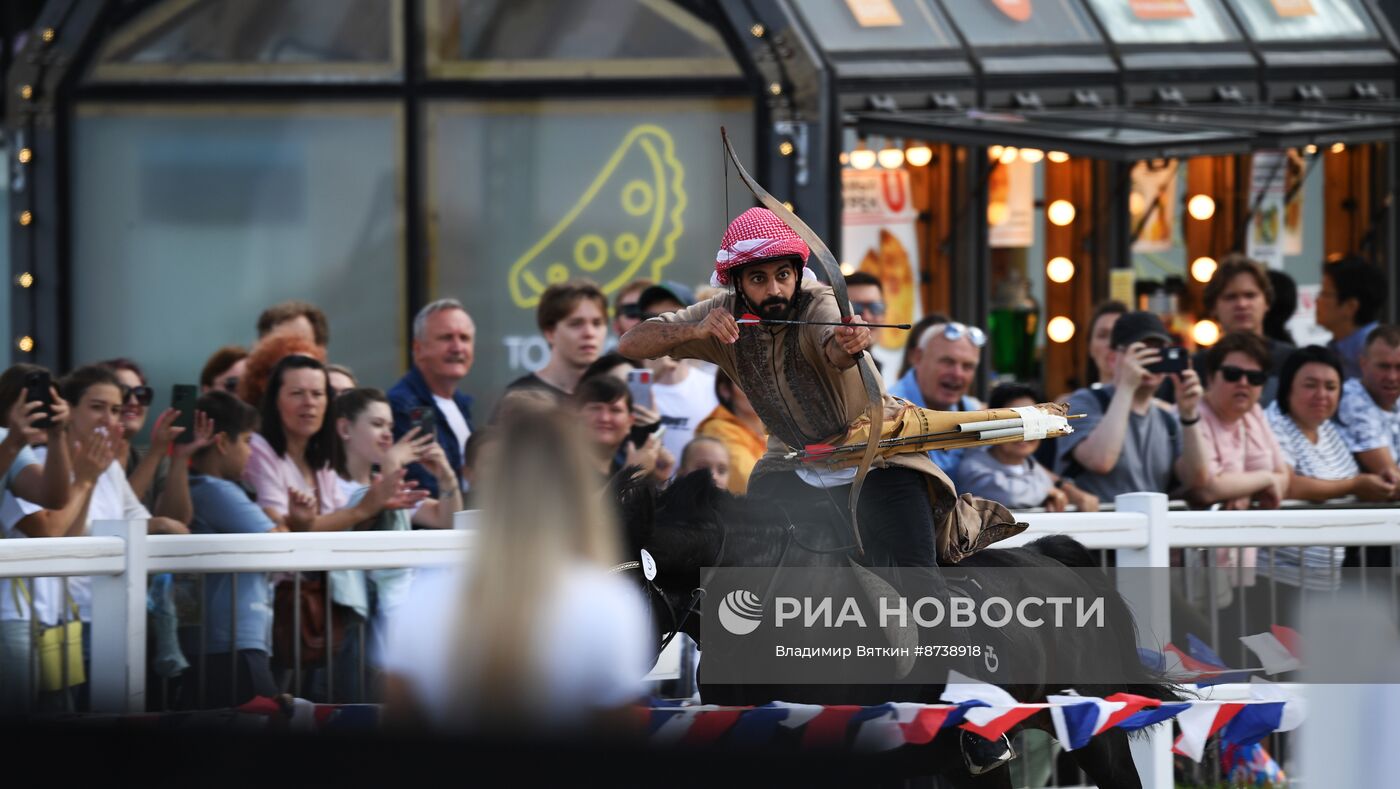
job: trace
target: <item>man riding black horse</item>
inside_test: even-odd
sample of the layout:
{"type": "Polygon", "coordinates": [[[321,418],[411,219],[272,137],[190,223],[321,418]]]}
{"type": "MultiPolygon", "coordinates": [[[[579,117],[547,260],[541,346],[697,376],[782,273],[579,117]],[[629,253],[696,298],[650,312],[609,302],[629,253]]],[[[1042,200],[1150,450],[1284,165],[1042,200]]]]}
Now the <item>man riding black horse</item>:
{"type": "MultiPolygon", "coordinates": [[[[639,323],[622,337],[617,349],[628,358],[678,357],[712,361],[740,385],[769,431],[768,451],[755,467],[749,485],[749,497],[783,502],[846,501],[858,470],[803,463],[785,457],[812,444],[839,444],[868,411],[870,396],[856,364],[872,341],[859,315],[843,320],[833,289],[803,274],[810,247],[786,223],[766,208],[751,208],[734,220],[725,233],[716,259],[715,280],[731,290],[698,304],[639,323]],[[793,321],[741,326],[735,318],[751,313],[767,320],[793,321]]],[[[867,564],[910,569],[937,590],[943,588],[936,566],[955,561],[1002,535],[1015,518],[1000,504],[958,496],[953,484],[922,450],[876,457],[860,492],[855,514],[867,564]]],[[[1006,738],[992,742],[964,731],[963,753],[973,774],[989,770],[1013,758],[1006,738]]],[[[879,395],[885,414],[897,414],[911,407],[889,396],[880,384],[879,395]]]]}

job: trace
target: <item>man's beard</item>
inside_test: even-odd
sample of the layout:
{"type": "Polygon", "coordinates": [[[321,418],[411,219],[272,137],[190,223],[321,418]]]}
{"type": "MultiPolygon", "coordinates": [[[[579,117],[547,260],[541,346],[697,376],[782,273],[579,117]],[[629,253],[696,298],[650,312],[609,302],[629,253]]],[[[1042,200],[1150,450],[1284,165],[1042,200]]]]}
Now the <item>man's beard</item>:
{"type": "Polygon", "coordinates": [[[782,319],[786,317],[791,307],[791,300],[778,296],[774,296],[763,301],[758,307],[761,317],[773,319],[782,319]]]}

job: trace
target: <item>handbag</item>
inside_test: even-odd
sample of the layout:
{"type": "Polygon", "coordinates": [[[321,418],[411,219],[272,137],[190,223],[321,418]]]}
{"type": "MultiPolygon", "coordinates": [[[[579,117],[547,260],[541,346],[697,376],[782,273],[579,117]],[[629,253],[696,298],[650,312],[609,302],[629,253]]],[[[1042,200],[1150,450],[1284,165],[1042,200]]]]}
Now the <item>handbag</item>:
{"type": "Polygon", "coordinates": [[[325,661],[327,645],[327,622],[332,626],[331,648],[338,653],[347,638],[350,625],[349,609],[343,606],[332,604],[329,618],[327,614],[327,588],[324,573],[302,573],[299,595],[295,584],[286,582],[276,585],[274,593],[273,639],[273,662],[280,667],[296,668],[298,640],[300,644],[300,661],[303,666],[325,661]],[[299,632],[297,632],[297,613],[299,609],[299,632]]]}
{"type": "MultiPolygon", "coordinates": [[[[67,585],[65,580],[65,596],[72,616],[71,620],[54,626],[42,626],[36,618],[31,619],[33,630],[33,639],[38,651],[40,675],[39,686],[43,692],[53,692],[84,684],[86,680],[83,656],[83,629],[77,605],[67,593],[67,585]]],[[[24,597],[26,607],[32,607],[32,596],[24,579],[16,579],[11,587],[24,597]]]]}

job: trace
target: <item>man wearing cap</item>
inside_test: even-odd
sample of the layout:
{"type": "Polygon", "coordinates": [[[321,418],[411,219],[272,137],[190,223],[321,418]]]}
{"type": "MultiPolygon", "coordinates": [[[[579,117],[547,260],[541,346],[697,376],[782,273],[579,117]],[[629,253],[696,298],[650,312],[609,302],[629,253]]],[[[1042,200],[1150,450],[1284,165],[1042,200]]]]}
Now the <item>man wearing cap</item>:
{"type": "MultiPolygon", "coordinates": [[[[619,342],[619,352],[634,359],[667,355],[713,362],[738,384],[769,431],[768,450],[750,475],[749,497],[783,503],[793,517],[834,518],[850,524],[843,510],[857,470],[789,461],[783,455],[816,442],[840,442],[866,410],[867,396],[857,365],[858,355],[872,344],[869,332],[858,314],[844,327],[832,289],[803,271],[810,250],[791,228],[766,208],[749,208],[729,225],[717,254],[714,282],[731,289],[683,310],[652,317],[630,330],[619,342]],[[735,316],[750,313],[769,319],[830,322],[837,325],[738,325],[735,316]]],[[[990,540],[1014,520],[1002,505],[958,496],[951,482],[921,451],[877,458],[861,488],[859,518],[866,558],[872,565],[910,568],[911,577],[932,575],[937,584],[939,558],[956,559],[968,549],[964,536],[990,540]]],[[[972,738],[963,742],[970,768],[979,773],[1010,759],[1009,744],[972,738]]],[[[905,406],[881,392],[887,415],[905,406]]]]}
{"type": "Polygon", "coordinates": [[[1147,368],[1161,360],[1161,351],[1171,340],[1161,320],[1151,312],[1131,312],[1120,317],[1113,327],[1108,363],[1112,384],[1095,389],[1083,388],[1070,395],[1069,412],[1086,414],[1073,433],[1057,440],[1057,469],[1063,479],[1072,479],[1078,487],[1108,501],[1122,493],[1147,491],[1169,493],[1173,473],[1186,489],[1203,486],[1208,470],[1207,454],[1198,424],[1203,390],[1197,373],[1189,368],[1180,373],[1154,373],[1147,368]],[[1155,402],[1152,394],[1170,377],[1178,409],[1175,414],[1155,402]]]}
{"type": "MultiPolygon", "coordinates": [[[[662,424],[666,429],[662,436],[662,444],[675,457],[681,457],[700,423],[713,412],[719,403],[715,391],[715,376],[712,371],[701,369],[689,359],[662,356],[642,361],[643,365],[653,371],[653,407],[660,415],[662,424]]],[[[682,310],[694,302],[694,295],[690,288],[671,280],[647,287],[639,296],[637,302],[643,320],[682,310]]]]}

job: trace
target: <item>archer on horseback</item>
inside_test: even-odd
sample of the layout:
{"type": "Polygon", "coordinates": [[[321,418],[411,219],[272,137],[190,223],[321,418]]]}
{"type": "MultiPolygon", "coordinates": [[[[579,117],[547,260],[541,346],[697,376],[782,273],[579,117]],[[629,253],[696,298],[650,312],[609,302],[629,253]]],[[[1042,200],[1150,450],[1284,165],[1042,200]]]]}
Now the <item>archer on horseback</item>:
{"type": "MultiPolygon", "coordinates": [[[[715,280],[731,289],[699,304],[640,323],[622,337],[617,350],[629,358],[652,358],[665,355],[714,362],[746,393],[769,432],[768,451],[753,470],[748,496],[794,504],[850,497],[857,549],[864,547],[864,562],[875,566],[915,568],[937,577],[940,560],[953,561],[1015,531],[1013,516],[998,503],[958,496],[950,481],[915,444],[887,447],[885,417],[916,424],[909,415],[923,410],[887,395],[877,377],[866,377],[860,356],[872,344],[868,327],[841,305],[833,288],[803,274],[810,247],[788,224],[766,208],[751,208],[729,224],[716,259],[715,280]],[[855,466],[792,459],[795,452],[819,443],[853,441],[863,427],[871,444],[888,450],[855,466]],[[752,313],[765,321],[791,321],[741,326],[734,316],[752,313]]],[[[963,739],[964,753],[974,773],[991,769],[1012,758],[1008,741],[992,742],[971,734],[963,739]]]]}

